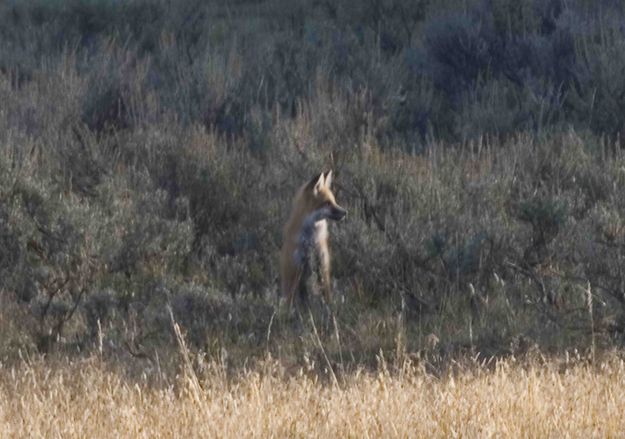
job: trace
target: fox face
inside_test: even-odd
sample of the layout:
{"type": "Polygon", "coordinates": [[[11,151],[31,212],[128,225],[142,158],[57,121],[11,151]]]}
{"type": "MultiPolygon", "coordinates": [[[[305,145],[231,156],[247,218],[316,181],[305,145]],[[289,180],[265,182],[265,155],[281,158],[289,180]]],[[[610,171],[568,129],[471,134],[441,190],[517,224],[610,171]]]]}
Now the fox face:
{"type": "Polygon", "coordinates": [[[309,207],[309,212],[314,212],[320,210],[323,214],[324,219],[329,219],[339,221],[343,219],[346,215],[347,211],[337,204],[335,197],[330,188],[332,181],[332,170],[326,173],[322,173],[311,180],[306,187],[304,193],[307,199],[307,203],[309,207]]]}

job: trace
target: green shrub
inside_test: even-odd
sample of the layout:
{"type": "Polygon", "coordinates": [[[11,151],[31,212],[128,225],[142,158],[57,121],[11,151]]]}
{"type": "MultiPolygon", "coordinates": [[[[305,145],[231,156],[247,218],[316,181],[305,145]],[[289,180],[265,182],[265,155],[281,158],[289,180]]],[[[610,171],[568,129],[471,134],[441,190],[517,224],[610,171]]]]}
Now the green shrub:
{"type": "Polygon", "coordinates": [[[295,3],[283,0],[232,3],[191,0],[175,3],[158,0],[44,2],[36,0],[0,4],[0,242],[0,297],[13,335],[0,349],[98,350],[121,358],[128,354],[157,363],[155,351],[176,347],[168,305],[194,348],[214,352],[225,346],[238,352],[242,364],[249,353],[267,353],[302,358],[319,345],[307,332],[308,320],[297,328],[275,307],[281,234],[295,190],[317,172],[334,169],[336,199],[350,211],[345,223],[331,225],[336,328],[321,324],[319,334],[331,360],[349,352],[353,362],[372,363],[381,350],[394,349],[399,332],[410,351],[423,350],[428,333],[438,336],[440,356],[476,347],[495,355],[525,337],[553,348],[584,347],[588,329],[584,292],[590,283],[595,301],[596,333],[605,334],[605,346],[622,341],[623,302],[622,281],[624,199],[619,189],[625,181],[621,151],[623,8],[613,2],[509,1],[392,1],[295,3]]]}

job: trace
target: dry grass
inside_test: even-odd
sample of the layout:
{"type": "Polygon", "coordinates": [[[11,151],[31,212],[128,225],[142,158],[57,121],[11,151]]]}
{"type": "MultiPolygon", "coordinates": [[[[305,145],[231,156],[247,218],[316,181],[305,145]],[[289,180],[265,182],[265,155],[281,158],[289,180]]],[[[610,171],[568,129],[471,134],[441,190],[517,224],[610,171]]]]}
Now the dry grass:
{"type": "Polygon", "coordinates": [[[619,359],[611,359],[595,367],[580,364],[564,368],[556,363],[524,365],[505,360],[490,368],[476,367],[438,379],[417,368],[407,368],[401,373],[355,373],[345,377],[339,388],[304,374],[287,375],[274,361],[229,380],[219,367],[209,367],[198,390],[194,381],[180,376],[168,384],[153,385],[141,380],[130,380],[92,360],[51,368],[42,364],[0,369],[0,436],[5,437],[364,437],[618,437],[625,431],[625,392],[625,362],[619,359]]]}

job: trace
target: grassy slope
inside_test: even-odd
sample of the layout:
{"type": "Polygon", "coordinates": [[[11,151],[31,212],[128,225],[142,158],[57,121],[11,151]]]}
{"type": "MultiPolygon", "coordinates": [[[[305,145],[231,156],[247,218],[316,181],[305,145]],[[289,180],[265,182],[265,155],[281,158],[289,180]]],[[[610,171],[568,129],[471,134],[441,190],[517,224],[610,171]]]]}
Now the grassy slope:
{"type": "Polygon", "coordinates": [[[36,0],[0,3],[0,300],[0,435],[8,437],[300,436],[304,437],[619,436],[623,430],[625,368],[618,354],[589,366],[584,361],[534,360],[520,364],[513,359],[540,348],[568,358],[567,352],[599,353],[623,345],[625,329],[625,207],[622,132],[625,103],[623,8],[613,1],[441,1],[295,2],[287,0],[224,2],[147,0],[54,2],[36,0]],[[350,210],[349,220],[334,229],[335,321],[313,312],[316,324],[297,325],[275,307],[277,251],[293,190],[320,169],[335,169],[337,199],[350,210]],[[489,361],[444,373],[466,357],[489,361]],[[172,329],[170,306],[189,351],[172,329]]]}
{"type": "Polygon", "coordinates": [[[438,378],[407,366],[399,374],[377,373],[361,373],[342,377],[339,387],[322,383],[304,373],[288,378],[274,361],[265,362],[254,371],[226,379],[227,372],[219,366],[205,364],[206,372],[200,386],[183,376],[171,382],[153,386],[141,381],[134,385],[93,360],[64,365],[58,369],[39,364],[12,370],[0,368],[0,433],[5,437],[185,437],[562,437],[619,437],[625,427],[622,414],[625,409],[625,396],[619,389],[625,384],[625,366],[622,360],[612,358],[597,368],[581,364],[574,366],[547,362],[522,365],[511,361],[500,362],[486,369],[474,366],[462,372],[438,378]]]}

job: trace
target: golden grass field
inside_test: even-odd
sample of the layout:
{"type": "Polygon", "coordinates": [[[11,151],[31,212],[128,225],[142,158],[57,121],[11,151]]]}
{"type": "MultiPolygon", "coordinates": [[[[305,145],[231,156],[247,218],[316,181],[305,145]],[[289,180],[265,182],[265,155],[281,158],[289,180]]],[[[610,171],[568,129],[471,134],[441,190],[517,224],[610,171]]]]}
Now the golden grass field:
{"type": "Polygon", "coordinates": [[[95,360],[67,363],[53,367],[41,363],[0,369],[0,436],[62,438],[129,437],[413,437],[624,437],[625,426],[625,362],[616,357],[594,366],[583,364],[563,366],[562,362],[520,363],[508,360],[484,367],[476,366],[438,378],[416,367],[405,367],[401,372],[356,372],[340,377],[336,385],[304,373],[287,373],[274,361],[228,378],[222,368],[213,367],[199,379],[182,374],[167,384],[127,377],[95,360]]]}

